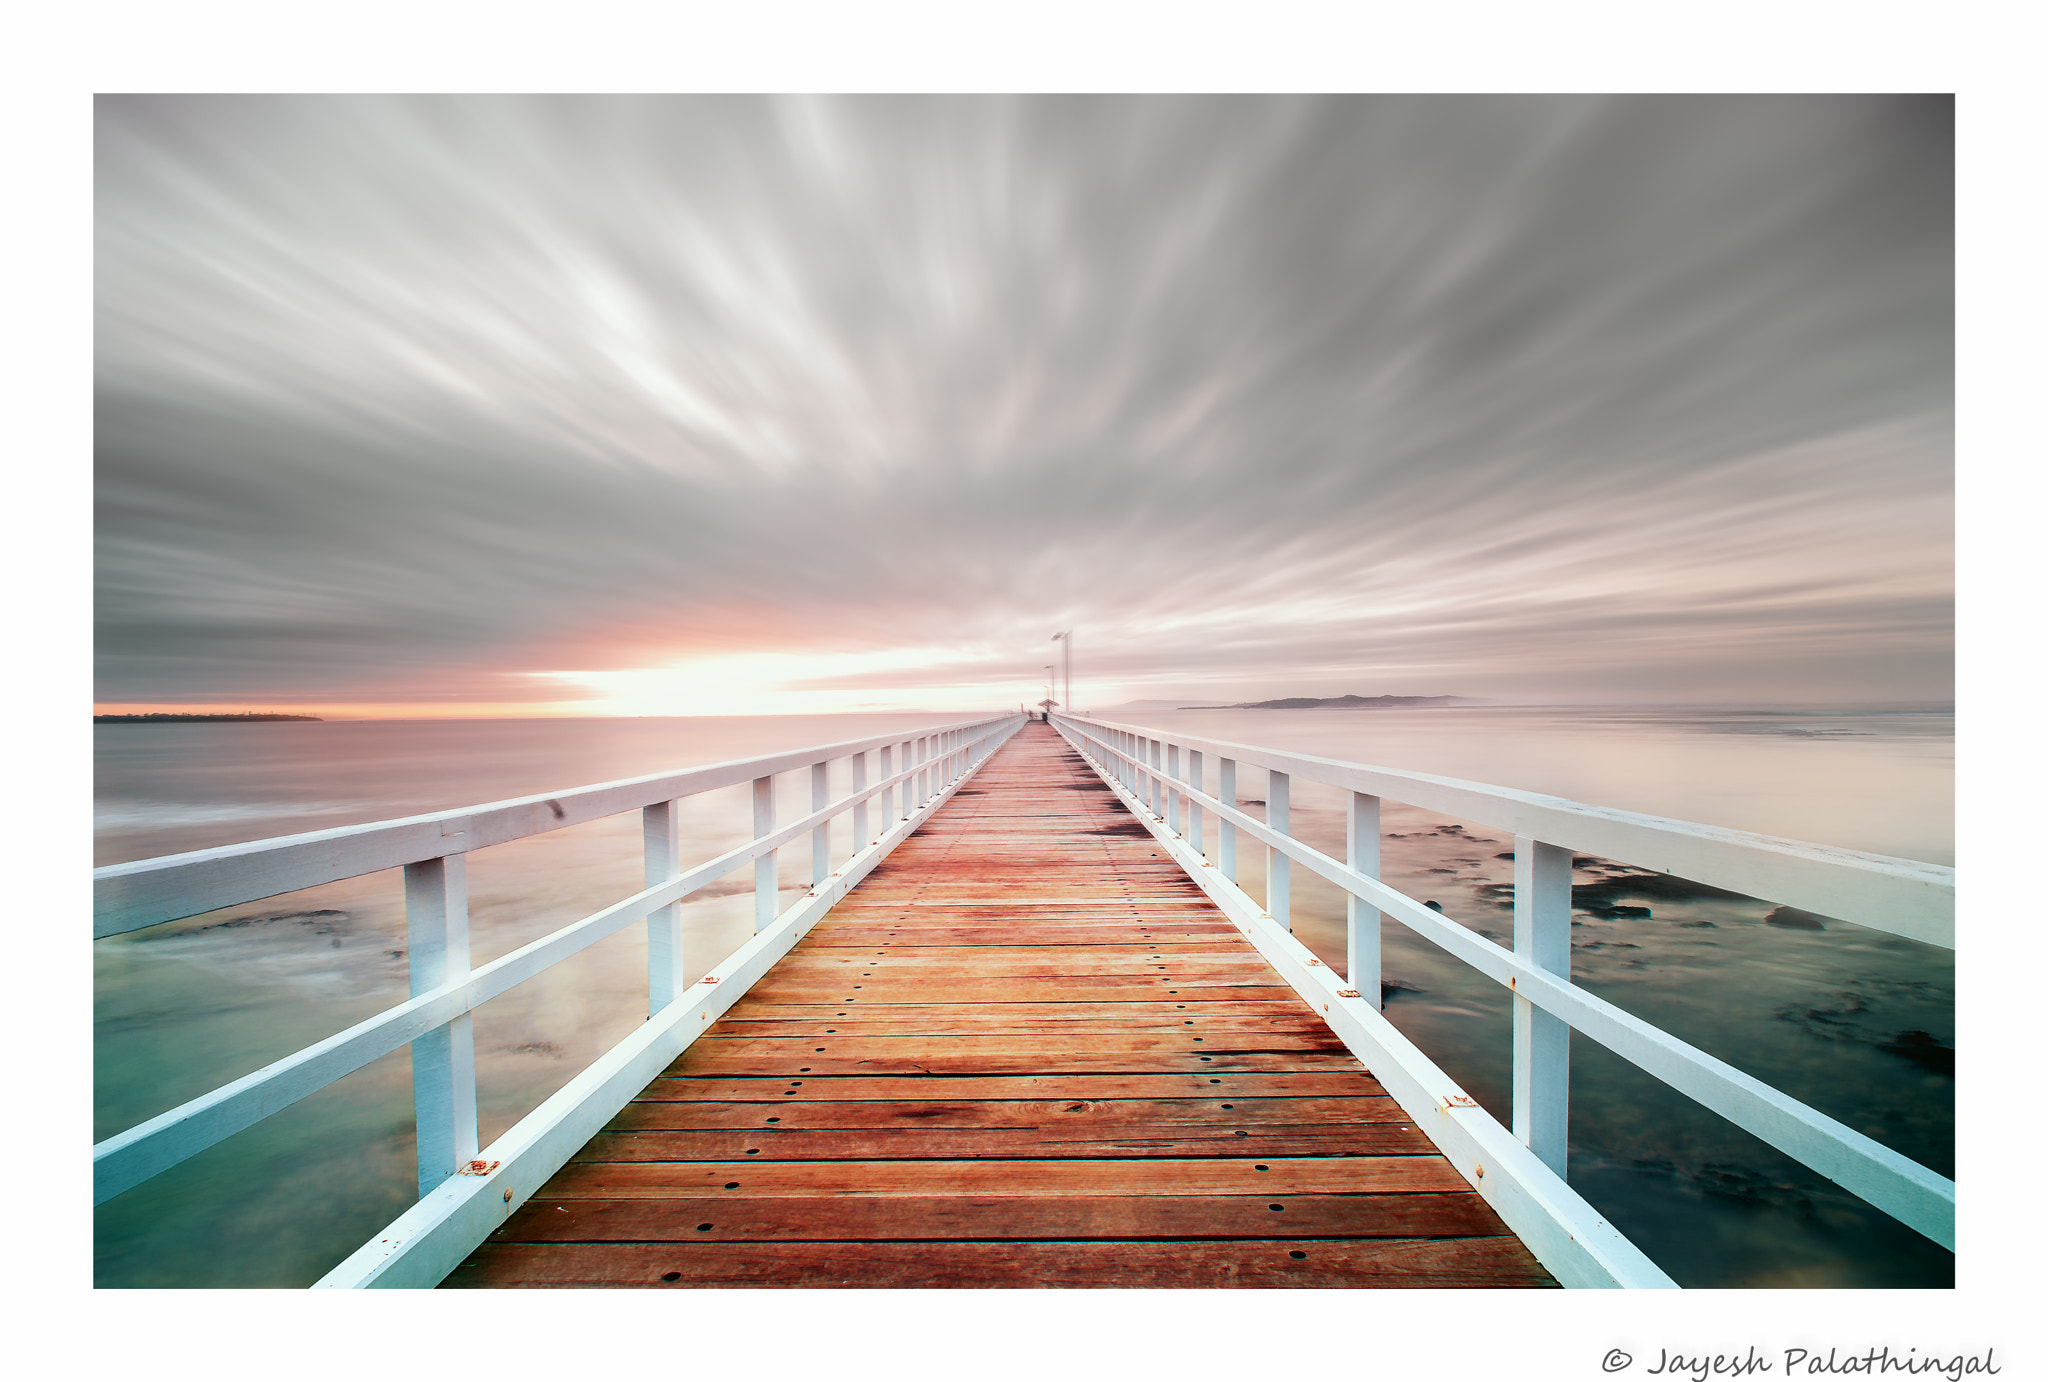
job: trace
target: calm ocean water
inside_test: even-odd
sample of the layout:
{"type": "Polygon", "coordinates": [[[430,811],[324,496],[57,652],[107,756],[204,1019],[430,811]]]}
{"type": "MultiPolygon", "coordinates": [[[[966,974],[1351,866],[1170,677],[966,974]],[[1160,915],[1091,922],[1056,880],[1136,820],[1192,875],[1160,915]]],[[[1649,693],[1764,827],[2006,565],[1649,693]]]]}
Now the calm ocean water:
{"type": "MultiPolygon", "coordinates": [[[[1591,802],[1944,863],[1953,862],[1953,721],[1947,714],[1472,708],[1418,711],[1180,711],[1146,715],[1145,723],[1562,795],[1591,802]]],[[[96,862],[107,863],[475,803],[932,723],[931,716],[717,719],[351,722],[96,727],[96,862]]],[[[1831,920],[1817,930],[1767,925],[1768,904],[1722,898],[1657,899],[1650,918],[1579,916],[1572,949],[1575,981],[1945,1174],[1953,1175],[1953,965],[1950,953],[1831,920]]],[[[402,1000],[406,992],[402,895],[395,870],[95,943],[95,1139],[107,1136],[402,1000]]],[[[1573,1042],[1571,1182],[1684,1285],[1951,1285],[1953,1257],[1581,1038],[1573,1042]]],[[[409,1066],[402,1050],[99,1208],[95,1218],[95,1276],[99,1285],[305,1286],[410,1205],[413,1179],[409,1066]]],[[[644,928],[632,927],[477,1012],[481,1136],[487,1143],[637,1025],[646,1013],[644,928]]],[[[472,955],[482,963],[639,888],[639,823],[626,815],[471,855],[472,955]]],[[[1509,1007],[1505,993],[1391,924],[1385,936],[1388,1016],[1503,1121],[1507,1121],[1509,1007]]],[[[1388,804],[1384,872],[1389,881],[1504,944],[1512,923],[1494,887],[1511,880],[1510,841],[1477,826],[1388,804]]],[[[749,885],[736,877],[729,889],[684,905],[692,978],[751,935],[749,885]]],[[[750,834],[745,787],[696,798],[685,821],[686,855],[709,856],[750,834]]],[[[1343,958],[1343,899],[1312,876],[1294,881],[1296,932],[1330,962],[1343,958]]],[[[1342,848],[1341,805],[1306,782],[1295,789],[1296,832],[1324,849],[1342,848]]],[[[808,882],[808,849],[785,850],[785,886],[808,882]]],[[[1260,896],[1259,851],[1247,851],[1241,879],[1260,896]]],[[[1263,798],[1257,773],[1243,772],[1240,796],[1263,798]]],[[[783,800],[808,800],[808,784],[790,780],[783,800]]]]}

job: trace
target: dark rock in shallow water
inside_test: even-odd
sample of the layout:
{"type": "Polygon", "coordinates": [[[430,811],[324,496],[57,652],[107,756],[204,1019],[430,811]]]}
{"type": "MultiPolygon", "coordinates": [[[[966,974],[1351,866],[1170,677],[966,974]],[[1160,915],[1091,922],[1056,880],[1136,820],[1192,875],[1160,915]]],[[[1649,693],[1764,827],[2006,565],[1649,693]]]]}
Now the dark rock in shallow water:
{"type": "Polygon", "coordinates": [[[1808,912],[1787,906],[1780,906],[1773,909],[1764,919],[1766,924],[1777,928],[1816,931],[1826,930],[1824,922],[1830,919],[1808,912]]]}
{"type": "Polygon", "coordinates": [[[1444,911],[1441,904],[1434,900],[1429,900],[1424,903],[1425,906],[1440,913],[1444,911]]]}
{"type": "Polygon", "coordinates": [[[1817,1216],[1813,1202],[1801,1187],[1772,1178],[1751,1167],[1721,1163],[1705,1163],[1689,1172],[1690,1183],[1697,1190],[1711,1196],[1732,1200],[1758,1207],[1767,1207],[1790,1213],[1803,1220],[1811,1221],[1817,1216]]]}
{"type": "Polygon", "coordinates": [[[1878,1049],[1904,1058],[1928,1071],[1954,1077],[1954,1050],[1941,1044],[1927,1032],[1915,1029],[1900,1032],[1889,1040],[1879,1044],[1878,1049]]]}
{"type": "Polygon", "coordinates": [[[313,927],[318,934],[329,934],[336,926],[349,920],[351,915],[346,911],[334,909],[317,909],[283,914],[263,914],[238,917],[179,933],[160,933],[142,938],[143,944],[153,940],[175,939],[178,935],[196,935],[209,931],[268,925],[283,922],[294,922],[301,926],[313,927]]]}
{"type": "Polygon", "coordinates": [[[1667,874],[1645,873],[1624,873],[1586,884],[1574,885],[1571,891],[1574,905],[1588,907],[1611,906],[1625,896],[1667,901],[1706,899],[1742,899],[1745,895],[1667,874]]]}
{"type": "Polygon", "coordinates": [[[1629,918],[1648,919],[1652,917],[1652,909],[1643,906],[1615,904],[1616,905],[1589,905],[1582,908],[1587,914],[1597,918],[1610,920],[1629,918]]]}
{"type": "Polygon", "coordinates": [[[1513,851],[1498,853],[1493,857],[1497,859],[1512,860],[1516,857],[1513,851]]]}

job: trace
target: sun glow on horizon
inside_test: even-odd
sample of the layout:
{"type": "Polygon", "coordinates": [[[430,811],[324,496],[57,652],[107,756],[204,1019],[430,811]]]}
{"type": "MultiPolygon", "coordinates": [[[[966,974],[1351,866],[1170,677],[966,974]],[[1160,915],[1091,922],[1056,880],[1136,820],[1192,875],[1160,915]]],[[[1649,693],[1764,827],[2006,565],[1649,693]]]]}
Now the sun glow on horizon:
{"type": "Polygon", "coordinates": [[[987,679],[958,681],[960,663],[981,661],[957,648],[905,648],[851,653],[756,652],[703,657],[669,666],[599,670],[554,670],[526,674],[583,692],[581,713],[620,716],[717,716],[850,713],[899,710],[972,711],[1007,704],[1029,690],[1026,678],[1004,674],[1008,668],[990,657],[987,679]],[[935,682],[923,673],[939,665],[955,672],[955,679],[935,682]]]}

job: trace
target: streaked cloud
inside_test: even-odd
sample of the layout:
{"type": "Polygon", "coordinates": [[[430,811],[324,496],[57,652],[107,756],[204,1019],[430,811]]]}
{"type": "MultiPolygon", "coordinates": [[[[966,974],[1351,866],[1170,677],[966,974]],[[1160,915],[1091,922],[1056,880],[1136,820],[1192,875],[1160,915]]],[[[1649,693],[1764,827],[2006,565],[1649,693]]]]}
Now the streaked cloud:
{"type": "Polygon", "coordinates": [[[1947,694],[1951,653],[1952,216],[1950,103],[1936,98],[998,100],[103,98],[97,148],[99,695],[104,702],[522,704],[705,713],[751,695],[793,707],[1004,704],[1035,695],[1053,629],[1075,627],[1085,699],[1302,693],[1914,698],[1947,694]]]}

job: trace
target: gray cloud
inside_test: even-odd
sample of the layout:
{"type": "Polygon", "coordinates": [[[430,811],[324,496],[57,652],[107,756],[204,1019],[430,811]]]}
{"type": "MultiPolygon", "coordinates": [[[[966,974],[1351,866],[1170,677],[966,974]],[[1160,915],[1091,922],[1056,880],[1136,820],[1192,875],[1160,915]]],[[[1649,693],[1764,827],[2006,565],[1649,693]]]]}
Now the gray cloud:
{"type": "Polygon", "coordinates": [[[1946,695],[1950,673],[1952,267],[1950,103],[1938,98],[1161,100],[102,99],[97,144],[99,694],[103,700],[532,699],[531,670],[660,666],[724,650],[953,649],[945,676],[1009,701],[1032,682],[1052,628],[1076,626],[1090,676],[1134,693],[1459,691],[1471,694],[1946,695]]]}

